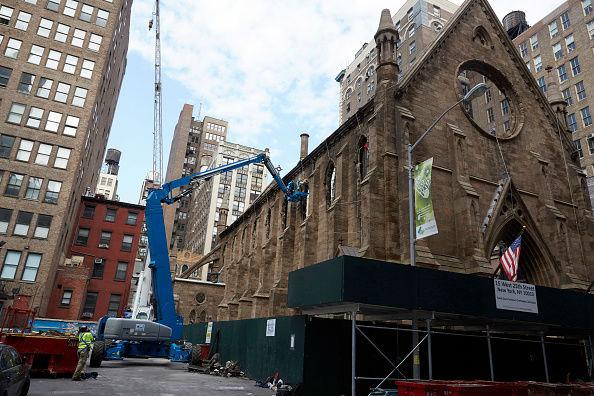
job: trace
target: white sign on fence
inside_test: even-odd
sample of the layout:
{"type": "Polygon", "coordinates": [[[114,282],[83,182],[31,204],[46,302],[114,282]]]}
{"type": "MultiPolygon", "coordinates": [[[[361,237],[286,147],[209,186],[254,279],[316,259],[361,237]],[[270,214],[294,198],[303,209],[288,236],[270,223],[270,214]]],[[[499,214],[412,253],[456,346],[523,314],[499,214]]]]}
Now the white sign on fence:
{"type": "Polygon", "coordinates": [[[503,280],[494,279],[494,284],[496,307],[500,309],[525,312],[538,314],[538,307],[537,300],[535,285],[516,282],[511,282],[503,280]]]}
{"type": "Polygon", "coordinates": [[[213,322],[208,322],[207,327],[205,342],[206,344],[210,344],[211,343],[212,331],[213,326],[213,322]]]}
{"type": "Polygon", "coordinates": [[[266,325],[266,336],[269,337],[274,337],[275,335],[275,331],[276,319],[268,319],[266,325]]]}

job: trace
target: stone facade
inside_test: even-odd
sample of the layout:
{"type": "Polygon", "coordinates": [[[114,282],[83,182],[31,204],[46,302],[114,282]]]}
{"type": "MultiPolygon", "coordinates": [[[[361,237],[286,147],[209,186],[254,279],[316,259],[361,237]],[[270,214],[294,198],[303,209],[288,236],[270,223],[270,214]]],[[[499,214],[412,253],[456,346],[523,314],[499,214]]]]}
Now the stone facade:
{"type": "Polygon", "coordinates": [[[177,307],[177,311],[184,319],[185,324],[216,320],[217,316],[218,306],[222,300],[225,288],[225,284],[208,282],[195,279],[174,278],[174,292],[179,302],[177,307]]]}

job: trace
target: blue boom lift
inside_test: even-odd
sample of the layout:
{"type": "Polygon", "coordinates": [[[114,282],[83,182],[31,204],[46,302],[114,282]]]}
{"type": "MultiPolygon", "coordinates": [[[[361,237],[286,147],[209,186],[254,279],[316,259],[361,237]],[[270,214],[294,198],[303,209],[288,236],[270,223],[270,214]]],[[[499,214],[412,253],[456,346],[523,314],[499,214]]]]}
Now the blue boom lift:
{"type": "Polygon", "coordinates": [[[256,163],[262,163],[269,171],[288,201],[298,201],[306,197],[307,193],[298,190],[299,185],[292,181],[287,184],[284,183],[278,171],[273,165],[267,151],[256,156],[197,173],[163,184],[160,188],[151,190],[147,198],[145,211],[150,257],[149,266],[152,270],[152,286],[155,316],[155,321],[122,318],[104,317],[99,320],[97,328],[97,335],[91,355],[90,365],[98,368],[103,360],[121,360],[127,357],[153,357],[168,358],[172,361],[185,362],[189,361],[191,350],[185,346],[182,336],[183,318],[176,313],[173,292],[168,248],[163,216],[163,204],[170,205],[188,194],[201,182],[215,175],[256,163]],[[173,191],[184,186],[188,187],[175,197],[173,191]]]}

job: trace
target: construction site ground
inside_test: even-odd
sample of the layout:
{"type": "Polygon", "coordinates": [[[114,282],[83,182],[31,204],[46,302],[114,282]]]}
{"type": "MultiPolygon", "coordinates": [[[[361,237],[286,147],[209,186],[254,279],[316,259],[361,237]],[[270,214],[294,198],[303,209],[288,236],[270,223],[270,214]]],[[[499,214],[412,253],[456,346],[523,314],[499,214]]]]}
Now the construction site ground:
{"type": "Polygon", "coordinates": [[[103,362],[100,368],[87,368],[87,372],[95,371],[99,374],[97,379],[89,379],[78,382],[73,381],[69,378],[32,378],[29,396],[54,395],[87,395],[91,396],[104,395],[124,395],[128,396],[141,395],[157,395],[161,396],[180,395],[186,395],[205,396],[209,395],[232,396],[246,395],[259,396],[269,396],[275,394],[272,390],[256,387],[254,380],[243,378],[227,378],[191,372],[187,371],[187,364],[181,363],[172,363],[164,359],[127,359],[123,361],[115,361],[103,362]]]}

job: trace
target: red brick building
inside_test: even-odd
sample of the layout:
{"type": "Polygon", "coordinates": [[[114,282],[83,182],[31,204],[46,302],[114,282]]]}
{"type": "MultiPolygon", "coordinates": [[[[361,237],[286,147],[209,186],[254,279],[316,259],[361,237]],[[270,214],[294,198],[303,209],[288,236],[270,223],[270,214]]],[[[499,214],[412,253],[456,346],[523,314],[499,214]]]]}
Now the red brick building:
{"type": "Polygon", "coordinates": [[[144,221],[144,206],[103,199],[99,197],[86,197],[82,198],[69,251],[69,258],[57,271],[46,317],[72,320],[76,319],[97,320],[107,314],[114,316],[122,316],[128,300],[131,282],[142,225],[144,221]]]}

